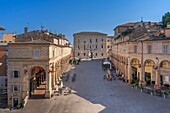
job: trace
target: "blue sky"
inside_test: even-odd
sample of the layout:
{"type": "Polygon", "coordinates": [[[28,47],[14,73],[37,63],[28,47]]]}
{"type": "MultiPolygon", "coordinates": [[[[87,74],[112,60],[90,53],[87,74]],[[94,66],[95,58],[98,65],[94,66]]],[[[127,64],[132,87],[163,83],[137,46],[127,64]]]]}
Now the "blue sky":
{"type": "Polygon", "coordinates": [[[170,10],[170,0],[0,0],[0,7],[1,11],[0,20],[0,25],[5,27],[7,29],[4,31],[0,31],[0,33],[14,33],[19,34],[23,33],[25,25],[28,27],[29,31],[34,30],[40,29],[42,24],[44,28],[55,33],[61,33],[65,34],[68,39],[69,39],[72,44],[73,40],[73,34],[77,32],[86,31],[96,31],[106,33],[109,35],[113,35],[113,30],[117,25],[122,24],[127,22],[131,22],[140,21],[142,16],[144,21],[161,21],[162,15],[170,10]]]}

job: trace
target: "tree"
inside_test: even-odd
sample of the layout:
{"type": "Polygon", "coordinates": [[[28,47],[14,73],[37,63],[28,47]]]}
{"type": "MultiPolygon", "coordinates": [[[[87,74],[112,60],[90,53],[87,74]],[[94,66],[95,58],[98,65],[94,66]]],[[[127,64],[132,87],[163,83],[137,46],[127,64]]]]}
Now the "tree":
{"type": "Polygon", "coordinates": [[[162,16],[162,18],[163,28],[167,27],[167,23],[169,23],[170,21],[170,12],[166,12],[168,13],[164,13],[166,14],[162,16]]]}

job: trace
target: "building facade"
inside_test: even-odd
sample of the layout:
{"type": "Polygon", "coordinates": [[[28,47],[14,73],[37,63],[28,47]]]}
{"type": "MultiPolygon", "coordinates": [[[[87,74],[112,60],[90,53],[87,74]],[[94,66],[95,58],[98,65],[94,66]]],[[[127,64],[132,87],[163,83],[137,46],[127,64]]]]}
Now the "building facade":
{"type": "Polygon", "coordinates": [[[107,49],[106,46],[106,42],[107,34],[96,32],[78,32],[80,33],[76,33],[72,36],[74,36],[74,56],[76,57],[85,59],[90,58],[105,58],[107,57],[106,50],[107,49]]]}
{"type": "Polygon", "coordinates": [[[15,43],[9,43],[8,48],[9,53],[8,62],[8,105],[14,107],[21,103],[26,103],[29,98],[51,98],[52,95],[54,91],[58,89],[58,85],[61,79],[60,77],[62,76],[63,72],[67,69],[69,62],[71,54],[71,47],[68,45],[59,45],[58,42],[56,44],[56,38],[49,36],[50,37],[47,41],[46,34],[44,36],[44,32],[38,33],[37,36],[35,31],[35,34],[32,34],[27,33],[22,35],[23,37],[20,36],[15,38],[17,39],[15,43]],[[37,37],[40,33],[41,37],[37,37]],[[29,37],[26,36],[31,36],[29,37]]]}
{"type": "Polygon", "coordinates": [[[7,47],[7,43],[0,43],[0,89],[6,89],[7,87],[7,62],[8,64],[7,59],[8,52],[7,47]]]}
{"type": "Polygon", "coordinates": [[[114,37],[112,36],[107,36],[106,41],[106,54],[108,58],[111,54],[112,48],[112,44],[114,41],[114,37]]]}
{"type": "Polygon", "coordinates": [[[128,31],[126,30],[130,30],[134,28],[135,23],[131,22],[132,23],[128,23],[117,26],[114,30],[114,35],[116,36],[123,32],[128,31]]]}
{"type": "Polygon", "coordinates": [[[164,86],[162,85],[169,84],[170,86],[170,41],[169,28],[165,29],[164,33],[160,26],[156,24],[153,24],[148,27],[148,23],[147,25],[142,24],[143,26],[144,27],[138,26],[141,28],[137,28],[129,34],[120,38],[115,38],[115,40],[113,46],[111,60],[117,70],[117,74],[121,74],[125,75],[125,80],[129,83],[136,83],[140,85],[153,85],[155,89],[159,89],[164,86]],[[139,32],[140,30],[141,36],[136,35],[133,33],[139,32]]]}
{"type": "Polygon", "coordinates": [[[15,34],[11,33],[3,33],[2,36],[1,40],[0,38],[0,43],[11,43],[15,42],[15,34]]]}

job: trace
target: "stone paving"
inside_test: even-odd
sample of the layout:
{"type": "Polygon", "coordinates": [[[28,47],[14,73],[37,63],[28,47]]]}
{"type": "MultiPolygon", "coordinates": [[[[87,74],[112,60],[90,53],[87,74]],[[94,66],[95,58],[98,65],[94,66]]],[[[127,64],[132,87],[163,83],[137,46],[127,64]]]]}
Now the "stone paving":
{"type": "Polygon", "coordinates": [[[0,113],[21,113],[19,112],[26,113],[170,113],[170,98],[163,99],[165,98],[162,97],[152,96],[148,94],[144,93],[142,93],[138,90],[132,90],[129,85],[119,80],[108,81],[101,78],[104,73],[101,67],[101,63],[103,63],[99,60],[93,60],[91,61],[84,61],[79,64],[81,65],[76,65],[76,67],[70,71],[68,73],[69,75],[68,80],[63,79],[65,80],[64,85],[70,87],[72,87],[74,91],[73,94],[67,95],[55,96],[51,99],[35,99],[29,100],[25,108],[21,111],[11,110],[13,111],[5,110],[0,110],[0,113]],[[72,79],[75,73],[76,77],[74,82],[73,83],[72,79]]]}

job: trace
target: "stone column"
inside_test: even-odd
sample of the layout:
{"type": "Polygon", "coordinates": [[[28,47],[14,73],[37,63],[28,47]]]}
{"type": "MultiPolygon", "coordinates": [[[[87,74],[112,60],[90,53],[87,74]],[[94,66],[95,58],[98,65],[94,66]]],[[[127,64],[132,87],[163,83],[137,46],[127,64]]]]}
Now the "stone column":
{"type": "Polygon", "coordinates": [[[160,86],[159,74],[159,70],[157,69],[155,70],[156,74],[156,78],[155,85],[155,90],[157,90],[161,87],[160,86]]]}
{"type": "Polygon", "coordinates": [[[127,67],[125,63],[124,65],[124,73],[125,81],[127,81],[127,67]]]}
{"type": "Polygon", "coordinates": [[[131,81],[131,69],[132,69],[131,65],[130,61],[131,63],[130,58],[128,58],[128,82],[130,85],[131,81]]]}
{"type": "Polygon", "coordinates": [[[52,85],[52,89],[54,89],[55,85],[55,68],[53,67],[55,67],[53,63],[52,68],[52,73],[51,71],[52,77],[51,76],[52,85]]]}
{"type": "Polygon", "coordinates": [[[51,73],[49,71],[49,74],[47,70],[46,77],[46,86],[45,97],[47,98],[51,98],[51,92],[52,94],[51,85],[51,81],[52,83],[51,78],[51,73]]]}
{"type": "Polygon", "coordinates": [[[144,79],[143,74],[143,70],[144,66],[142,65],[141,64],[140,71],[140,75],[139,82],[139,86],[144,85],[144,80],[143,77],[144,79]]]}

